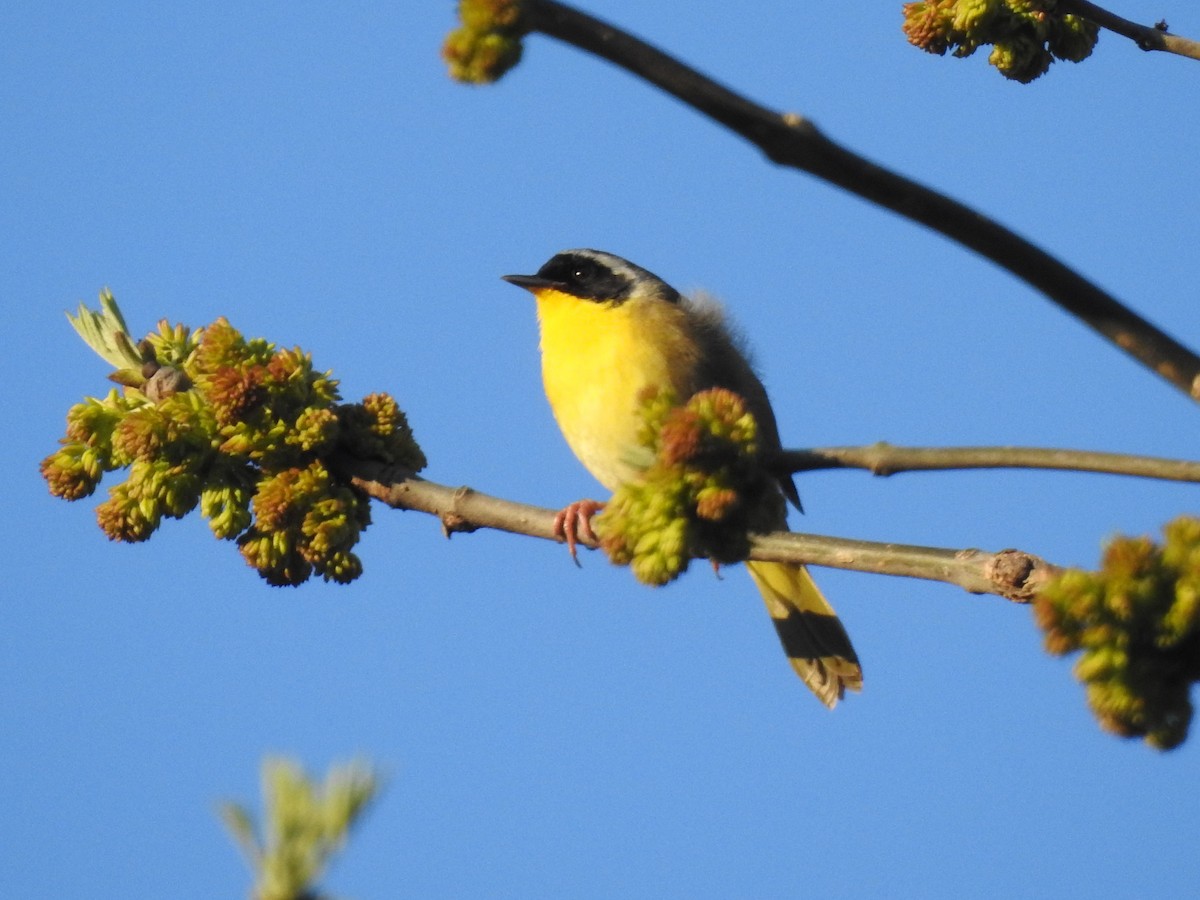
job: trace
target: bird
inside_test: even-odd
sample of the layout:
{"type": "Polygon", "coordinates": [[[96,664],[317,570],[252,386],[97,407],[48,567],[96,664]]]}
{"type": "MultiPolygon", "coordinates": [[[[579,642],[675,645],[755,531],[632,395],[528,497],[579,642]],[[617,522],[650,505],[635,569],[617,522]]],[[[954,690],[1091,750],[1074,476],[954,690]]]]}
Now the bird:
{"type": "MultiPolygon", "coordinates": [[[[741,339],[727,323],[721,306],[706,296],[685,296],[653,273],[617,255],[593,249],[572,249],[555,254],[532,275],[504,275],[503,280],[532,292],[536,302],[544,390],[557,423],[572,452],[601,485],[611,491],[640,477],[638,446],[642,421],[638,405],[646,390],[669,391],[682,404],[699,391],[722,387],[740,396],[758,424],[761,445],[768,454],[781,448],[775,415],[765,389],[754,370],[741,339]]],[[[745,565],[761,594],[793,670],[825,705],[832,709],[848,690],[861,691],[862,668],[843,625],[802,564],[749,561],[745,565]]],[[[555,519],[555,532],[568,543],[573,558],[580,535],[597,540],[589,519],[605,505],[592,499],[569,504],[555,519]]],[[[800,509],[800,498],[790,475],[776,476],[779,494],[766,515],[774,530],[787,530],[785,498],[800,509]]]]}

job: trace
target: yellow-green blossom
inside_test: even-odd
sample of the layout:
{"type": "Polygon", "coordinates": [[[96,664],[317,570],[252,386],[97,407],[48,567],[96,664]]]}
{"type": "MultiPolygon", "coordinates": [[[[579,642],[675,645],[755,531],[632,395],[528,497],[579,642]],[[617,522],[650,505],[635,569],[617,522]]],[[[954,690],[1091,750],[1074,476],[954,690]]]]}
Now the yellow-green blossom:
{"type": "Polygon", "coordinates": [[[157,331],[135,346],[125,330],[119,341],[105,337],[105,329],[125,326],[113,298],[105,293],[100,314],[84,309],[71,321],[100,350],[124,365],[134,351],[147,360],[122,391],[112,390],[103,399],[89,398],[71,409],[61,448],[42,461],[41,470],[53,494],[72,501],[91,494],[105,473],[125,469],[129,474],[96,509],[99,526],[115,541],[147,540],[164,518],[180,518],[198,506],[218,539],[237,539],[243,555],[271,584],[299,584],[315,573],[328,580],[347,582],[362,572],[361,562],[351,550],[370,521],[369,498],[338,476],[325,461],[339,454],[379,460],[416,472],[426,463],[403,413],[389,394],[372,394],[360,404],[341,404],[335,379],[313,367],[311,356],[298,349],[280,349],[262,339],[246,339],[223,317],[201,331],[160,322],[157,331]],[[153,379],[165,372],[171,375],[156,389],[153,379]]]}
{"type": "Polygon", "coordinates": [[[1192,715],[1190,688],[1200,677],[1200,519],[1181,516],[1164,527],[1164,542],[1157,544],[1146,537],[1113,539],[1106,548],[1099,572],[1068,570],[1044,589],[1035,602],[1035,618],[1045,634],[1046,649],[1058,656],[1080,651],[1074,674],[1087,686],[1088,701],[1103,728],[1120,735],[1142,737],[1150,744],[1163,750],[1179,745],[1186,738],[1192,715]]]}
{"type": "Polygon", "coordinates": [[[903,4],[904,31],[910,43],[930,53],[943,56],[948,50],[958,57],[970,56],[979,46],[992,45],[989,61],[1006,78],[1027,83],[1044,74],[1055,59],[1078,62],[1089,56],[1098,39],[1099,27],[1078,15],[1058,13],[1055,0],[927,0],[903,4]]]}
{"type": "Polygon", "coordinates": [[[650,391],[642,397],[643,441],[649,463],[638,480],[620,486],[594,523],[603,548],[614,563],[630,565],[639,581],[656,585],[665,584],[685,571],[692,557],[703,556],[726,563],[744,559],[749,549],[748,532],[772,528],[782,514],[783,497],[759,458],[757,425],[741,397],[723,388],[698,393],[681,406],[670,393],[650,391]]]}

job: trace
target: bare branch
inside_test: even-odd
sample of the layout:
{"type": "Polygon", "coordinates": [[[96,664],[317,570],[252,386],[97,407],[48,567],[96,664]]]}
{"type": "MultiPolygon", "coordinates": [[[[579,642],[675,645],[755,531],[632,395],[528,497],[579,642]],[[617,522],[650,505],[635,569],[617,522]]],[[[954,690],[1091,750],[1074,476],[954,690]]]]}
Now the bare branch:
{"type": "Polygon", "coordinates": [[[1063,570],[1031,554],[1011,549],[993,553],[974,549],[959,550],[856,540],[789,532],[780,532],[753,537],[751,558],[782,562],[794,562],[888,575],[934,580],[956,585],[971,593],[995,594],[1017,602],[1030,602],[1044,584],[1063,570]]]}
{"type": "Polygon", "coordinates": [[[1125,19],[1086,0],[1058,0],[1057,9],[1062,12],[1073,13],[1083,17],[1106,29],[1131,39],[1144,51],[1163,51],[1194,59],[1200,60],[1200,42],[1169,34],[1164,23],[1162,27],[1141,25],[1125,19]]]}
{"type": "MultiPolygon", "coordinates": [[[[940,581],[957,585],[970,592],[996,594],[1017,602],[1028,602],[1058,568],[1030,554],[1014,550],[991,553],[971,549],[958,550],[864,541],[784,532],[752,537],[750,558],[772,561],[797,562],[859,571],[940,581]]],[[[554,519],[557,511],[505,500],[464,487],[454,488],[438,484],[376,462],[343,459],[342,465],[356,486],[370,496],[394,508],[421,511],[438,517],[446,535],[486,528],[551,540],[562,540],[554,534],[554,519]]],[[[581,539],[580,544],[595,548],[595,543],[581,539]]]]}
{"type": "Polygon", "coordinates": [[[748,140],[778,164],[805,171],[934,230],[988,258],[1044,293],[1047,297],[1192,398],[1200,402],[1200,357],[1057,259],[1005,227],[961,203],[865,159],[824,136],[811,121],[796,114],[780,114],[744,98],[648,44],[597,19],[552,0],[524,0],[523,21],[527,30],[540,32],[600,56],[655,85],[748,140]]]}
{"type": "Polygon", "coordinates": [[[1200,482],[1200,462],[1100,452],[1032,447],[957,447],[941,448],[899,447],[883,442],[865,446],[834,447],[781,451],[772,467],[782,472],[795,472],[839,468],[859,468],[883,476],[908,471],[1014,468],[1066,470],[1131,476],[1185,482],[1200,482]]]}

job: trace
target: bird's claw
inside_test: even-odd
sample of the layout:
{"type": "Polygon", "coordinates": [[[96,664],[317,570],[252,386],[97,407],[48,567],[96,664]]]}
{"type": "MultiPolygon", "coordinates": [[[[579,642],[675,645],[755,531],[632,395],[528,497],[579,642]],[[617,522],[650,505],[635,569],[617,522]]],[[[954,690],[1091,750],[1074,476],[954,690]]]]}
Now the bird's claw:
{"type": "Polygon", "coordinates": [[[556,537],[566,542],[570,555],[576,566],[580,566],[577,553],[577,546],[581,538],[588,543],[598,543],[599,539],[591,525],[591,517],[604,508],[605,504],[592,500],[587,499],[573,502],[556,514],[552,531],[556,537]]]}

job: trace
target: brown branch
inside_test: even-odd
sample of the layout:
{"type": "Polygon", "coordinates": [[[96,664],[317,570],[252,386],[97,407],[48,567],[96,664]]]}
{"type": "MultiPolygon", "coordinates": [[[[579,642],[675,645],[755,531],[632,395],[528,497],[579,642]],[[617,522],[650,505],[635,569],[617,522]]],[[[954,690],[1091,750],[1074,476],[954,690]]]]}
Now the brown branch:
{"type": "MultiPolygon", "coordinates": [[[[797,562],[881,574],[920,578],[954,584],[970,592],[996,594],[1017,602],[1028,602],[1048,579],[1061,570],[1037,557],[1012,549],[993,554],[971,549],[957,550],[855,540],[783,532],[752,537],[750,558],[770,561],[797,562]]],[[[483,494],[468,487],[451,488],[372,461],[344,460],[340,466],[360,490],[391,507],[425,512],[439,518],[445,535],[486,528],[551,540],[560,540],[554,533],[555,510],[522,504],[483,494]]],[[[593,543],[581,539],[582,545],[594,547],[593,543]]]]}
{"type": "Polygon", "coordinates": [[[864,469],[881,476],[910,471],[1011,468],[1066,470],[1132,476],[1184,482],[1200,482],[1200,462],[1100,452],[1030,447],[961,447],[939,448],[901,447],[880,442],[870,445],[782,451],[773,466],[781,472],[794,472],[840,468],[864,469]]]}
{"type": "Polygon", "coordinates": [[[988,258],[1044,293],[1047,297],[1192,398],[1200,401],[1200,357],[1057,259],[1005,227],[957,201],[873,163],[825,137],[811,121],[794,114],[781,114],[752,102],[644,42],[597,19],[552,0],[525,0],[522,7],[524,28],[551,36],[601,57],[650,82],[756,145],[773,162],[805,171],[934,230],[988,258]]]}
{"type": "Polygon", "coordinates": [[[751,558],[779,562],[796,562],[872,573],[940,581],[958,586],[972,593],[995,594],[1017,602],[1029,602],[1045,584],[1063,570],[1033,555],[1013,549],[992,553],[975,549],[959,550],[889,543],[882,543],[787,532],[779,532],[753,537],[751,558]]]}
{"type": "Polygon", "coordinates": [[[1200,42],[1169,34],[1165,24],[1161,27],[1141,25],[1123,18],[1086,0],[1058,0],[1057,8],[1059,12],[1073,13],[1083,17],[1106,29],[1130,39],[1144,51],[1163,51],[1190,58],[1200,60],[1200,42]]]}

